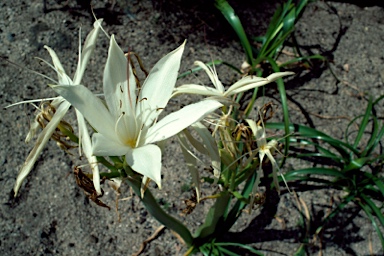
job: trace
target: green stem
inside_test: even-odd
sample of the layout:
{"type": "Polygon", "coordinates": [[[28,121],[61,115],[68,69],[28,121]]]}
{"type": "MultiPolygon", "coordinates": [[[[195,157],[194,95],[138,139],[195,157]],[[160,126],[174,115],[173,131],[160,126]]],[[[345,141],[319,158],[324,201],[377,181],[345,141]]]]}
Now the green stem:
{"type": "MultiPolygon", "coordinates": [[[[162,209],[148,188],[147,188],[145,192],[143,197],[140,198],[147,210],[155,219],[168,228],[169,228],[179,234],[187,245],[189,248],[193,242],[193,238],[191,234],[187,228],[179,221],[168,214],[162,209]]],[[[129,185],[135,192],[139,196],[141,195],[141,182],[130,177],[129,176],[126,180],[129,185]]]]}
{"type": "Polygon", "coordinates": [[[57,127],[59,128],[59,130],[73,142],[79,144],[79,140],[77,136],[74,134],[68,129],[63,125],[59,123],[57,127]]]}
{"type": "Polygon", "coordinates": [[[118,170],[116,171],[108,172],[104,172],[100,173],[99,177],[100,176],[101,178],[105,178],[104,177],[108,179],[116,178],[120,178],[122,177],[122,173],[118,170]]]}
{"type": "MultiPolygon", "coordinates": [[[[221,234],[228,231],[234,224],[240,216],[244,208],[246,207],[247,203],[246,203],[242,200],[238,200],[226,216],[225,220],[222,221],[219,226],[220,226],[221,234]]],[[[254,175],[247,181],[241,194],[242,194],[244,198],[249,198],[250,194],[252,191],[253,185],[256,179],[256,173],[254,173],[254,175]]]]}
{"type": "MultiPolygon", "coordinates": [[[[254,104],[255,104],[258,91],[259,88],[257,87],[255,87],[253,92],[252,97],[246,108],[244,112],[244,120],[246,117],[247,119],[249,115],[253,109],[254,104]]],[[[257,71],[257,72],[256,76],[260,77],[262,74],[261,70],[257,71]]]]}
{"type": "Polygon", "coordinates": [[[103,157],[99,156],[96,156],[96,158],[98,162],[99,163],[103,165],[113,172],[117,172],[118,168],[117,168],[109,162],[103,157]]]}

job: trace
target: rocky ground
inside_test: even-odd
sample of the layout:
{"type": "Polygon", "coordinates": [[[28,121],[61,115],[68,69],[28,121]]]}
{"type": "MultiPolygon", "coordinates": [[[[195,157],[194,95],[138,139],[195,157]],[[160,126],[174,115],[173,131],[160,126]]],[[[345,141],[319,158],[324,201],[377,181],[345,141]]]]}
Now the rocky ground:
{"type": "MultiPolygon", "coordinates": [[[[18,198],[12,198],[12,190],[17,174],[32,146],[23,143],[35,110],[30,105],[21,105],[1,111],[0,162],[2,166],[0,180],[0,251],[2,255],[130,255],[138,251],[143,240],[151,236],[160,225],[143,208],[137,196],[132,196],[127,186],[122,187],[117,212],[115,207],[116,193],[106,185],[103,200],[113,208],[109,211],[89,201],[77,186],[71,170],[80,162],[77,158],[62,151],[53,142],[49,143],[22,187],[18,198]]],[[[318,1],[309,4],[295,31],[298,42],[304,52],[322,54],[330,59],[330,65],[301,73],[286,83],[292,121],[314,127],[340,139],[349,121],[363,112],[370,94],[375,98],[384,93],[384,8],[380,1],[318,1]]],[[[245,59],[235,34],[209,1],[162,1],[117,1],[112,7],[113,2],[105,0],[93,2],[95,16],[105,18],[104,28],[108,34],[115,34],[118,42],[126,52],[129,48],[139,54],[148,68],[164,55],[182,43],[184,39],[188,40],[182,63],[181,72],[190,69],[196,59],[207,62],[213,59],[221,59],[239,67],[245,59]]],[[[74,1],[47,0],[45,12],[43,1],[4,0],[0,4],[0,54],[2,58],[0,73],[0,102],[2,107],[24,100],[51,97],[55,95],[47,86],[47,80],[25,69],[31,69],[55,78],[54,72],[34,58],[50,59],[43,46],[48,45],[56,51],[68,74],[73,74],[77,61],[79,26],[83,39],[92,26],[93,18],[87,9],[74,1]],[[6,60],[17,63],[20,67],[9,64],[6,60]]],[[[300,246],[299,214],[291,197],[284,195],[275,201],[275,207],[264,207],[250,215],[243,216],[230,235],[259,249],[267,255],[292,255],[300,246]]],[[[344,215],[337,217],[340,221],[329,227],[321,239],[311,241],[308,254],[339,255],[383,255],[381,245],[369,220],[360,212],[346,226],[343,221],[356,212],[352,205],[344,215]]],[[[191,181],[181,159],[181,152],[177,144],[171,140],[164,154],[163,173],[163,189],[156,194],[166,209],[195,229],[202,221],[202,214],[209,207],[209,203],[204,203],[188,217],[180,217],[183,202],[191,193],[184,189],[191,181]]],[[[240,17],[248,34],[257,36],[263,34],[279,1],[230,1],[240,17]]],[[[108,39],[101,33],[95,55],[91,60],[84,83],[95,92],[101,92],[101,79],[107,53],[108,39]]],[[[148,245],[142,255],[181,255],[186,247],[167,229],[148,245]]],[[[321,216],[333,200],[339,200],[342,195],[329,190],[299,194],[310,208],[312,217],[321,216]]],[[[233,77],[226,67],[218,67],[219,76],[226,85],[233,77]]],[[[278,102],[279,96],[274,86],[268,86],[266,101],[278,102]]],[[[179,81],[178,85],[190,81],[208,83],[204,74],[198,74],[179,81]]],[[[178,108],[192,99],[183,96],[171,102],[171,108],[178,108]]],[[[293,162],[287,168],[299,168],[293,162]]],[[[282,118],[278,110],[275,118],[282,118]]]]}

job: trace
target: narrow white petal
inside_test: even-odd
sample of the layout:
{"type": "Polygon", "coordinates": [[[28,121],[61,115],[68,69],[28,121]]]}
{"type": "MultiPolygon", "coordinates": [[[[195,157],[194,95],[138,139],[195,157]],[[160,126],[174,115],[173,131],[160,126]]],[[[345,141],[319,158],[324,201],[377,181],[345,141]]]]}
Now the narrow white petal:
{"type": "Polygon", "coordinates": [[[269,81],[265,78],[253,76],[248,76],[244,77],[228,88],[228,89],[225,93],[225,95],[231,95],[244,91],[263,85],[266,83],[269,83],[269,81]],[[247,89],[244,88],[247,87],[247,89]]]}
{"type": "Polygon", "coordinates": [[[223,93],[222,93],[218,90],[215,88],[200,85],[192,84],[185,84],[175,88],[174,92],[171,97],[173,97],[180,94],[195,94],[207,96],[223,96],[223,93]]]}
{"type": "Polygon", "coordinates": [[[104,71],[103,82],[103,89],[106,102],[109,110],[114,117],[118,118],[124,111],[127,116],[134,116],[135,112],[136,96],[136,82],[131,67],[127,73],[128,63],[127,58],[122,50],[117,44],[113,34],[110,40],[110,44],[107,61],[104,71]]]}
{"type": "Polygon", "coordinates": [[[131,67],[127,71],[128,65],[127,58],[116,42],[113,34],[110,40],[110,44],[107,62],[104,70],[103,85],[104,93],[108,108],[115,120],[120,120],[115,130],[121,140],[126,141],[134,140],[140,127],[136,119],[136,105],[137,85],[131,67]]]}
{"type": "Polygon", "coordinates": [[[126,155],[126,161],[129,166],[135,171],[151,179],[161,188],[161,151],[159,147],[155,145],[151,144],[147,145],[137,148],[131,149],[126,155]]]}
{"type": "Polygon", "coordinates": [[[95,133],[92,137],[92,154],[98,156],[121,156],[126,154],[130,149],[129,147],[123,144],[116,140],[111,140],[111,138],[99,133],[95,133]]]}
{"type": "Polygon", "coordinates": [[[144,100],[146,101],[139,105],[142,110],[139,110],[140,114],[145,112],[146,117],[142,117],[146,124],[151,124],[153,121],[160,113],[162,108],[165,108],[169,100],[174,89],[177,78],[178,73],[180,66],[181,58],[184,50],[185,42],[176,49],[165,56],[157,62],[150,72],[142,87],[142,89],[139,96],[139,100],[144,100]]]}
{"type": "Polygon", "coordinates": [[[50,103],[54,108],[58,108],[61,103],[65,101],[65,99],[63,97],[59,96],[57,97],[55,97],[50,103]]]}
{"type": "Polygon", "coordinates": [[[187,106],[175,112],[168,115],[161,120],[150,128],[147,135],[145,140],[145,144],[153,143],[159,141],[166,139],[176,134],[187,127],[196,122],[200,120],[223,105],[215,100],[203,100],[203,101],[193,104],[187,106]]]}
{"type": "Polygon", "coordinates": [[[18,175],[14,188],[15,196],[16,196],[21,185],[23,181],[32,169],[37,159],[37,158],[57,127],[59,123],[68,110],[71,105],[67,102],[63,102],[56,111],[54,115],[51,120],[43,130],[38,137],[34,147],[28,156],[18,175]]]}
{"type": "Polygon", "coordinates": [[[98,195],[100,195],[102,194],[100,182],[100,174],[97,162],[97,158],[94,156],[93,156],[89,158],[89,162],[91,167],[92,172],[93,182],[95,189],[98,195]]]}
{"type": "Polygon", "coordinates": [[[62,98],[60,97],[54,97],[50,98],[46,98],[38,99],[27,100],[11,104],[4,107],[4,109],[5,109],[18,105],[22,104],[38,102],[49,101],[55,100],[57,98],[62,98]]]}
{"type": "Polygon", "coordinates": [[[292,72],[278,72],[272,74],[266,78],[262,78],[258,77],[250,76],[245,77],[234,84],[225,92],[225,95],[229,96],[235,94],[259,87],[275,81],[280,78],[285,76],[295,74],[292,72]]]}
{"type": "Polygon", "coordinates": [[[288,72],[277,72],[272,74],[267,77],[268,80],[270,81],[274,81],[284,76],[293,75],[296,73],[292,72],[286,71],[288,72]]]}
{"type": "MultiPolygon", "coordinates": [[[[265,152],[270,161],[272,165],[272,170],[273,182],[275,186],[275,187],[279,194],[280,194],[280,189],[278,180],[277,176],[277,172],[281,173],[278,165],[276,161],[269,150],[268,150],[265,152]]],[[[289,191],[289,188],[288,189],[289,191]]]]}
{"type": "Polygon", "coordinates": [[[256,135],[257,131],[258,131],[256,122],[254,120],[250,119],[245,119],[248,124],[250,127],[252,131],[254,136],[256,137],[256,135]]]}
{"type": "MultiPolygon", "coordinates": [[[[79,59],[77,69],[73,80],[74,84],[80,84],[85,70],[88,63],[89,59],[92,55],[96,45],[96,40],[101,27],[101,25],[102,19],[98,19],[93,24],[94,28],[88,35],[84,43],[83,48],[81,52],[79,50],[79,59]]],[[[81,46],[78,47],[81,49],[81,46]]]]}
{"type": "MultiPolygon", "coordinates": [[[[92,170],[94,187],[98,195],[102,195],[100,184],[99,168],[98,167],[96,158],[92,154],[92,145],[90,136],[83,116],[76,108],[76,114],[78,123],[79,133],[79,138],[81,142],[80,146],[79,147],[80,151],[82,149],[89,163],[92,170]]],[[[80,154],[81,156],[81,151],[80,154]]]]}
{"type": "Polygon", "coordinates": [[[45,49],[47,49],[51,57],[57,73],[59,81],[59,84],[65,84],[70,85],[68,84],[73,84],[72,79],[67,75],[66,74],[64,69],[61,63],[54,50],[47,46],[44,46],[45,49]]]}
{"type": "Polygon", "coordinates": [[[105,106],[100,99],[93,95],[91,91],[82,85],[71,86],[65,85],[52,85],[51,87],[59,94],[72,104],[75,108],[79,110],[89,122],[91,126],[99,132],[107,136],[111,133],[111,136],[115,134],[114,129],[115,121],[105,106]]]}
{"type": "Polygon", "coordinates": [[[206,72],[210,79],[213,84],[220,93],[224,93],[224,87],[219,79],[215,69],[213,69],[209,67],[204,63],[200,61],[195,61],[195,63],[194,64],[199,66],[200,67],[206,72]]]}
{"type": "Polygon", "coordinates": [[[267,147],[267,143],[265,129],[261,126],[257,125],[256,128],[256,132],[254,134],[258,147],[258,148],[263,149],[267,147]]]}
{"type": "Polygon", "coordinates": [[[38,122],[38,118],[40,117],[36,116],[34,120],[30,125],[30,128],[25,140],[25,143],[29,143],[32,138],[34,137],[37,131],[40,127],[40,123],[38,122]]]}

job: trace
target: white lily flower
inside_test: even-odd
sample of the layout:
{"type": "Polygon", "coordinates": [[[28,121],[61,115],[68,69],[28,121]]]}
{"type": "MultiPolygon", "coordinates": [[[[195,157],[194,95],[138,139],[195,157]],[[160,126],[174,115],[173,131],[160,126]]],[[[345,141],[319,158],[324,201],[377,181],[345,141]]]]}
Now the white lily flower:
{"type": "MultiPolygon", "coordinates": [[[[266,154],[272,165],[272,172],[274,185],[278,192],[280,192],[280,188],[278,183],[277,174],[278,171],[280,174],[280,169],[277,163],[272,154],[276,147],[278,142],[274,139],[267,143],[265,129],[261,126],[256,124],[256,122],[250,119],[246,119],[246,120],[250,127],[256,140],[258,148],[254,153],[258,152],[260,161],[259,170],[257,175],[257,179],[255,183],[254,190],[257,189],[260,182],[260,178],[262,174],[262,163],[266,154]]],[[[255,192],[257,191],[252,191],[255,192]]]]}
{"type": "MultiPolygon", "coordinates": [[[[265,128],[262,126],[256,124],[256,122],[250,119],[246,119],[246,120],[250,127],[256,140],[258,148],[256,149],[250,157],[251,160],[258,151],[259,155],[260,163],[256,181],[255,182],[253,187],[252,194],[253,196],[257,192],[261,177],[263,173],[262,170],[262,163],[266,154],[272,165],[272,171],[273,181],[276,189],[280,194],[280,189],[277,176],[279,174],[282,178],[289,192],[291,192],[281,171],[275,159],[272,154],[276,149],[278,142],[274,139],[268,142],[267,143],[265,128]]],[[[252,206],[254,198],[252,198],[250,205],[252,206]]]]}
{"type": "MultiPolygon", "coordinates": [[[[61,97],[58,97],[53,100],[52,104],[57,107],[55,112],[51,120],[39,135],[33,148],[29,154],[24,164],[19,172],[14,188],[15,196],[16,196],[23,181],[30,172],[42,150],[56,129],[62,119],[67,112],[71,105],[70,103],[61,97]]],[[[50,48],[46,46],[45,47],[50,54],[56,71],[58,75],[58,84],[64,84],[73,86],[80,83],[89,60],[95,47],[97,36],[101,26],[102,18],[94,22],[94,28],[88,35],[85,41],[83,49],[81,49],[81,42],[79,42],[79,59],[77,69],[73,80],[68,77],[65,72],[55,52],[50,48]]],[[[98,194],[101,194],[99,178],[99,173],[97,165],[96,166],[92,166],[96,161],[88,148],[92,148],[88,145],[90,143],[90,139],[89,135],[83,134],[82,138],[83,149],[89,161],[90,161],[93,172],[94,182],[95,188],[98,194]]],[[[32,125],[31,129],[27,136],[27,140],[28,142],[36,130],[36,125],[32,125]]],[[[83,130],[81,122],[81,118],[84,118],[80,115],[78,115],[79,125],[79,129],[83,130]]]]}
{"type": "Polygon", "coordinates": [[[213,69],[200,61],[196,61],[195,64],[200,67],[206,72],[214,86],[214,88],[195,84],[187,84],[176,87],[172,96],[185,93],[192,94],[196,94],[213,97],[219,100],[224,102],[228,102],[228,98],[233,95],[258,87],[262,86],[275,81],[279,78],[285,76],[295,74],[292,72],[280,72],[274,73],[265,78],[253,76],[248,76],[244,77],[232,85],[226,90],[219,79],[215,69],[213,69]]]}
{"type": "Polygon", "coordinates": [[[180,110],[168,115],[158,122],[157,121],[159,115],[168,102],[174,88],[185,43],[161,59],[153,68],[144,82],[141,88],[137,86],[134,75],[125,55],[117,44],[113,35],[110,41],[108,57],[104,73],[103,87],[106,105],[90,91],[83,86],[70,86],[60,85],[51,87],[66,99],[83,114],[90,124],[98,132],[93,135],[93,154],[99,156],[125,156],[126,163],[135,171],[143,175],[143,180],[150,179],[154,181],[161,187],[161,151],[159,147],[153,144],[171,137],[190,125],[200,120],[206,115],[223,105],[215,100],[208,100],[186,106],[180,110]]]}

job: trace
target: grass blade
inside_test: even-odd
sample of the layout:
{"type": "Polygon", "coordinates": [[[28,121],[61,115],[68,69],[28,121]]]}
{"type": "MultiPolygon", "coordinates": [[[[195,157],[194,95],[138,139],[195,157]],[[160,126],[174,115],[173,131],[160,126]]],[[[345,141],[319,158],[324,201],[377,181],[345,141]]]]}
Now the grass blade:
{"type": "Polygon", "coordinates": [[[362,196],[363,200],[368,204],[366,205],[365,205],[361,202],[359,202],[360,207],[363,209],[368,216],[372,223],[372,224],[376,231],[378,235],[382,245],[383,250],[384,248],[384,238],[380,228],[377,223],[374,217],[371,212],[372,210],[374,214],[377,218],[378,218],[382,226],[384,226],[384,218],[382,214],[378,208],[374,204],[371,200],[363,195],[362,196]]]}
{"type": "Polygon", "coordinates": [[[254,67],[254,63],[252,51],[252,48],[247,37],[240,20],[237,15],[236,15],[234,10],[226,0],[216,0],[215,3],[216,8],[220,11],[232,27],[238,36],[243,47],[245,54],[246,54],[248,63],[253,67],[254,67]]]}

